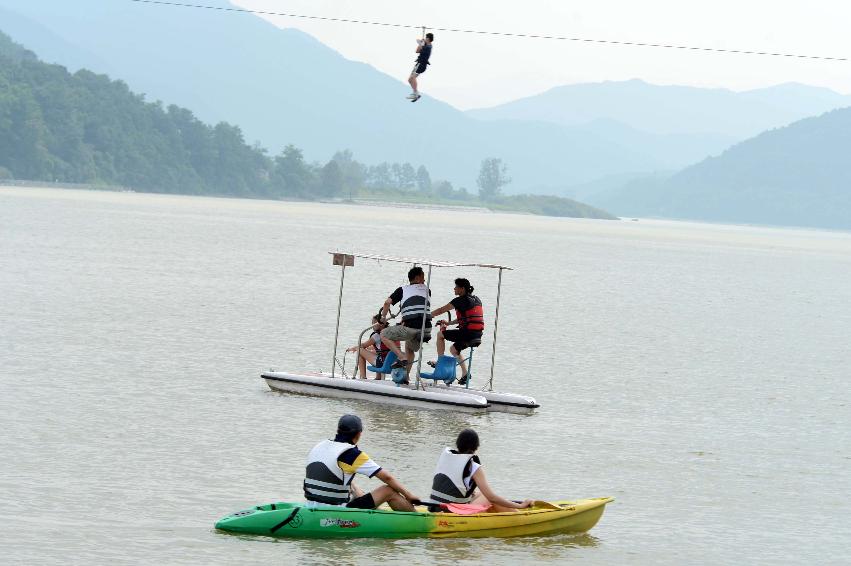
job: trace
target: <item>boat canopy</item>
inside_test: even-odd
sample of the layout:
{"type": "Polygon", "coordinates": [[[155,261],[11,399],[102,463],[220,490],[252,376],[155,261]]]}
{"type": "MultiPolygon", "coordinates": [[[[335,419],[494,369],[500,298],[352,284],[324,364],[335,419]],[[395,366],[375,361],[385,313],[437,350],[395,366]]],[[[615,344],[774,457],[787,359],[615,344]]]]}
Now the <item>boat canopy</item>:
{"type": "Polygon", "coordinates": [[[511,267],[501,265],[481,263],[458,262],[409,257],[402,257],[379,254],[355,253],[334,252],[330,250],[329,254],[336,256],[347,256],[380,261],[385,261],[429,266],[434,267],[472,267],[487,268],[505,270],[512,270],[511,267]]]}
{"type": "MultiPolygon", "coordinates": [[[[364,253],[350,253],[329,251],[333,265],[342,266],[337,311],[337,319],[331,365],[332,369],[331,376],[335,377],[337,361],[337,352],[344,282],[346,267],[353,267],[355,257],[377,261],[384,261],[418,265],[427,267],[426,286],[430,289],[431,272],[433,268],[458,267],[475,267],[498,270],[497,294],[491,357],[490,377],[488,381],[488,389],[492,391],[494,376],[497,336],[499,320],[502,275],[504,270],[512,270],[512,268],[504,265],[472,262],[458,262],[410,257],[403,257],[380,254],[364,253]]],[[[416,384],[419,389],[424,347],[420,348],[418,352],[416,378],[416,384]]],[[[425,330],[425,318],[423,318],[421,333],[425,330]]]]}

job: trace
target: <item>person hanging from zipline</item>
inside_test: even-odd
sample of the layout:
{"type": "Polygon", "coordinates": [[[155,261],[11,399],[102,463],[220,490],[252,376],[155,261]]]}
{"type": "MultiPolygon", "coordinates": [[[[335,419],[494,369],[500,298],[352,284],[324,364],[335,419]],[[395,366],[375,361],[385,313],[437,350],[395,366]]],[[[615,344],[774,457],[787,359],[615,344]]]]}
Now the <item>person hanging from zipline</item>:
{"type": "Polygon", "coordinates": [[[408,81],[414,91],[407,97],[413,103],[420,99],[421,95],[418,90],[418,76],[425,72],[429,64],[429,60],[432,50],[432,44],[434,40],[434,33],[428,33],[424,35],[424,39],[417,39],[418,46],[416,50],[418,56],[416,60],[415,65],[409,77],[408,81]]]}

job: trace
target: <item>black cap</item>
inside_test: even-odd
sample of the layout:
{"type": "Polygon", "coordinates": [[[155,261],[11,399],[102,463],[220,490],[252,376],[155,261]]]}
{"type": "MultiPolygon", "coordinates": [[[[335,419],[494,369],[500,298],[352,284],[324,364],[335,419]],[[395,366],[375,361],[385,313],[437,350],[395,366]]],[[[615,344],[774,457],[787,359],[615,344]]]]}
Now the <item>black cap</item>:
{"type": "Polygon", "coordinates": [[[347,414],[341,417],[338,422],[337,433],[339,434],[354,435],[362,431],[363,429],[362,421],[357,415],[347,414]]]}

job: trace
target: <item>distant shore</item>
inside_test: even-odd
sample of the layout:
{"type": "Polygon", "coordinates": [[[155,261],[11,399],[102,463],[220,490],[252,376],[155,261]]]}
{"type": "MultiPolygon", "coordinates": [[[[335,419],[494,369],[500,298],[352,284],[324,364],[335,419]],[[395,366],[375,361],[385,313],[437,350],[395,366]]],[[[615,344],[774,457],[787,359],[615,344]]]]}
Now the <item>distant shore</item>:
{"type": "Polygon", "coordinates": [[[117,192],[138,192],[131,188],[123,186],[113,185],[105,185],[78,183],[35,181],[7,179],[0,179],[0,186],[6,186],[32,188],[51,188],[68,189],[87,190],[117,192]]]}
{"type": "MultiPolygon", "coordinates": [[[[599,211],[580,203],[576,203],[584,213],[574,215],[553,209],[546,210],[546,201],[542,207],[537,203],[529,202],[530,199],[543,199],[551,202],[559,197],[537,197],[533,195],[506,195],[501,202],[489,203],[489,207],[475,201],[449,202],[439,198],[429,200],[420,195],[408,198],[402,195],[366,196],[354,196],[350,198],[319,199],[277,198],[259,196],[255,197],[225,194],[206,194],[170,193],[140,190],[125,186],[7,179],[0,179],[0,186],[28,188],[46,188],[132,193],[214,197],[212,198],[232,198],[252,200],[273,200],[287,202],[319,202],[329,204],[351,204],[367,206],[389,207],[489,213],[495,212],[541,216],[617,220],[621,219],[603,211],[599,211]]],[[[567,203],[569,199],[561,199],[567,203]]],[[[574,201],[569,201],[573,207],[574,201]]]]}

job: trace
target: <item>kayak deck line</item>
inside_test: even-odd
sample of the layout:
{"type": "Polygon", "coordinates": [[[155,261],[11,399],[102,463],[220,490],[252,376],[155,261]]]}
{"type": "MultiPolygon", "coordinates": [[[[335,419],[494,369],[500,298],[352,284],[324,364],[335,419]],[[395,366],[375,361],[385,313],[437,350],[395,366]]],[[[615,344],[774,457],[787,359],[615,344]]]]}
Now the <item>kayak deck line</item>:
{"type": "Polygon", "coordinates": [[[292,503],[282,502],[259,506],[229,515],[216,523],[215,528],[227,532],[293,538],[403,538],[506,537],[539,535],[563,532],[584,533],[596,525],[603,513],[606,504],[614,500],[607,497],[571,501],[539,502],[540,507],[520,510],[515,512],[462,514],[428,512],[426,507],[418,506],[415,512],[399,512],[389,509],[386,505],[370,510],[320,505],[308,507],[305,503],[292,503]]]}

